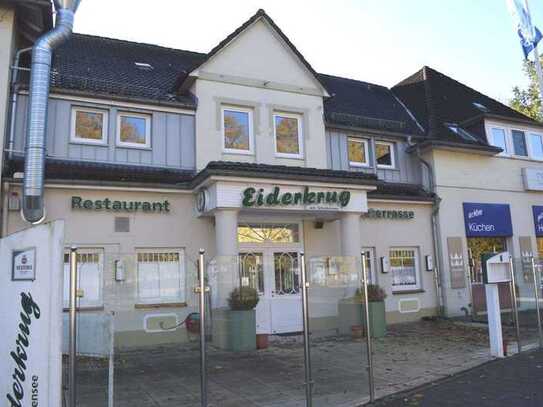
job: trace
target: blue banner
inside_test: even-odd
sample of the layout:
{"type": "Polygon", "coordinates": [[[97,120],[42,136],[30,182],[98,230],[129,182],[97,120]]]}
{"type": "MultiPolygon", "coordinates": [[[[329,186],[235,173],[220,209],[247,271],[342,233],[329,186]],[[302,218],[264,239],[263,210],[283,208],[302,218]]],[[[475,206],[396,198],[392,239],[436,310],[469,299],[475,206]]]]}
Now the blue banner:
{"type": "Polygon", "coordinates": [[[467,203],[463,203],[465,227],[467,237],[504,237],[513,236],[510,209],[509,204],[467,203]]]}
{"type": "Polygon", "coordinates": [[[532,208],[533,210],[535,233],[537,237],[543,237],[543,206],[533,206],[532,208]]]}

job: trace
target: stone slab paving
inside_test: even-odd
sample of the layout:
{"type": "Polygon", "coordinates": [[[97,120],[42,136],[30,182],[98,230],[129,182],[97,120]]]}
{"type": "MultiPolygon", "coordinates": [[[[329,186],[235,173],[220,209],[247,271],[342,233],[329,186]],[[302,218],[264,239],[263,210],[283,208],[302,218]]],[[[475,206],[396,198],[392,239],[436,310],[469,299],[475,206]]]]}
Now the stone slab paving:
{"type": "MultiPolygon", "coordinates": [[[[374,340],[374,355],[376,391],[378,397],[412,388],[476,366],[490,360],[486,328],[439,320],[390,326],[386,337],[374,340]]],[[[305,405],[304,368],[303,345],[299,336],[275,338],[268,349],[244,353],[235,353],[219,350],[209,344],[208,365],[208,405],[215,407],[300,407],[305,405]]],[[[200,407],[200,387],[199,350],[196,342],[184,345],[162,346],[118,352],[115,358],[114,406],[149,407],[200,407]]],[[[365,339],[353,339],[349,337],[312,338],[311,346],[314,407],[336,406],[349,407],[360,405],[368,400],[367,361],[365,339]]],[[[82,358],[78,366],[78,407],[96,407],[107,406],[107,361],[82,358]]],[[[512,336],[508,329],[506,336],[512,336]]]]}

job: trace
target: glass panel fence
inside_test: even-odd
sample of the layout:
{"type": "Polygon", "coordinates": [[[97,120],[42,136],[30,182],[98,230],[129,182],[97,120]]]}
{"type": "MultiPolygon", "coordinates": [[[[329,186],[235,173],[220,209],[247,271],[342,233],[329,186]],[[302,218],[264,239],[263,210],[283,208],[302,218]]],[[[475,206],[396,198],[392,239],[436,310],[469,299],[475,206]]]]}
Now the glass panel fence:
{"type": "Polygon", "coordinates": [[[200,406],[200,363],[198,298],[194,291],[197,280],[197,255],[189,255],[180,249],[147,249],[129,253],[118,253],[107,249],[79,249],[79,309],[77,317],[78,346],[77,369],[77,406],[166,406],[175,405],[191,407],[200,406]]]}
{"type": "Polygon", "coordinates": [[[209,286],[210,324],[207,347],[208,406],[222,407],[233,406],[305,406],[304,365],[300,288],[299,254],[293,251],[267,250],[244,251],[238,256],[213,258],[206,261],[207,282],[209,286]]]}
{"type": "MultiPolygon", "coordinates": [[[[538,300],[541,308],[541,275],[543,262],[535,258],[532,264],[532,257],[514,258],[513,265],[516,291],[521,347],[527,349],[539,344],[539,336],[537,306],[538,300]]],[[[505,344],[513,343],[517,342],[516,331],[514,324],[508,324],[504,321],[503,325],[505,344]]]]}
{"type": "MultiPolygon", "coordinates": [[[[363,281],[359,259],[348,257],[326,256],[315,256],[307,259],[307,266],[309,322],[313,405],[319,407],[338,405],[358,405],[366,401],[369,396],[368,375],[368,363],[366,339],[363,281]]],[[[384,304],[370,303],[370,319],[375,334],[380,335],[385,320],[379,320],[378,314],[384,318],[384,304]]]]}

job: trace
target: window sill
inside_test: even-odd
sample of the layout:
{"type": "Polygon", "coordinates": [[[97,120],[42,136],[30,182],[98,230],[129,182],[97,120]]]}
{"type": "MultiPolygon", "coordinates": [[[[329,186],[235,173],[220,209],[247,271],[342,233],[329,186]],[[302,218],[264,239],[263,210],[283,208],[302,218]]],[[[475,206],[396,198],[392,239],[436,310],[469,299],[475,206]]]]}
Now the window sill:
{"type": "Polygon", "coordinates": [[[275,156],[276,158],[285,159],[289,159],[302,161],[304,160],[304,156],[298,155],[293,155],[281,153],[276,153],[275,156]]]}
{"type": "Polygon", "coordinates": [[[70,145],[83,146],[90,146],[105,147],[109,147],[109,145],[107,141],[103,142],[93,142],[89,141],[89,142],[74,140],[70,140],[69,143],[70,145]]]}
{"type": "Polygon", "coordinates": [[[127,145],[122,145],[117,143],[115,146],[118,149],[136,150],[151,151],[152,151],[152,147],[148,146],[127,145]]]}
{"type": "Polygon", "coordinates": [[[139,303],[134,305],[135,310],[136,309],[149,309],[168,308],[178,308],[187,307],[187,303],[185,302],[180,302],[176,303],[172,302],[170,303],[139,303]]]}
{"type": "Polygon", "coordinates": [[[236,155],[255,156],[254,151],[239,150],[235,150],[223,149],[222,154],[225,155],[236,155]]]}
{"type": "MultiPolygon", "coordinates": [[[[76,307],[76,311],[79,312],[85,312],[102,311],[104,310],[104,306],[86,306],[82,307],[76,307]]],[[[63,308],[63,312],[69,312],[70,309],[68,308],[63,308]]]]}
{"type": "Polygon", "coordinates": [[[412,294],[423,293],[426,291],[422,289],[413,289],[411,290],[393,291],[392,294],[393,295],[412,294]]]}

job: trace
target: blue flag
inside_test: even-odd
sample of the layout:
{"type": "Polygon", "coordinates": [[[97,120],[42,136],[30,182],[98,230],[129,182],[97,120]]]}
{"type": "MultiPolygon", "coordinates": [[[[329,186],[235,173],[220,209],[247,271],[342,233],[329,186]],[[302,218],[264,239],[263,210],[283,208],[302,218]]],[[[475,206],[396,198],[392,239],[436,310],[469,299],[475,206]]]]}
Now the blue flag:
{"type": "Polygon", "coordinates": [[[507,0],[508,7],[514,21],[516,30],[519,36],[525,58],[527,59],[529,55],[535,48],[543,36],[537,27],[532,24],[531,17],[527,5],[526,0],[507,0]]]}

